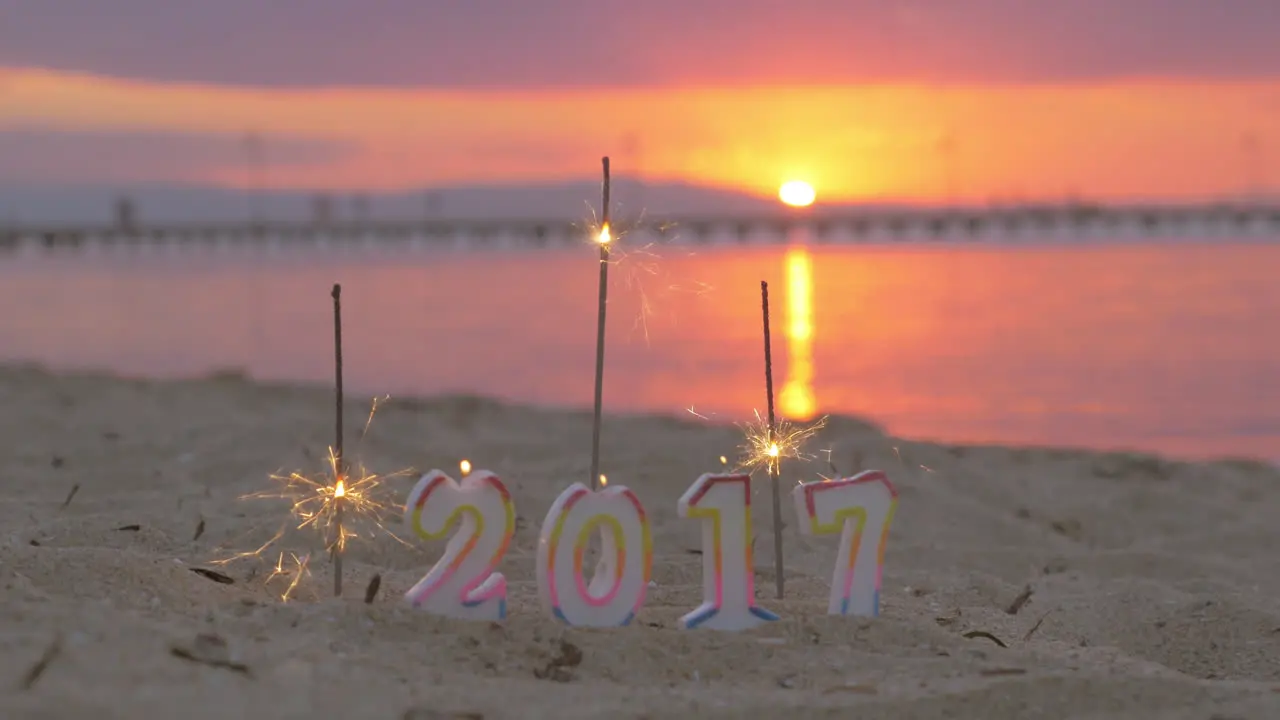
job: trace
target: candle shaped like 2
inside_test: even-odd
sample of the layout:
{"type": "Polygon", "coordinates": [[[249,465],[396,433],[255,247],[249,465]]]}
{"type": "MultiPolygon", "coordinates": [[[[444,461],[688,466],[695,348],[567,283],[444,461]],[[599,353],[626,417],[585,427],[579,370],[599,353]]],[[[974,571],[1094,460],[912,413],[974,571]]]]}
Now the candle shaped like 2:
{"type": "Polygon", "coordinates": [[[425,576],[406,593],[406,598],[415,606],[436,614],[463,619],[500,620],[506,617],[506,579],[496,569],[507,551],[515,529],[516,512],[510,493],[495,474],[482,470],[473,471],[460,484],[441,471],[433,470],[422,477],[407,499],[405,516],[408,527],[425,540],[441,538],[458,521],[458,530],[447,545],[444,554],[425,576]]]}
{"type": "Polygon", "coordinates": [[[777,615],[754,604],[754,566],[752,558],[751,505],[750,475],[703,474],[678,501],[678,514],[682,517],[702,520],[702,542],[704,602],[699,608],[681,618],[682,625],[689,629],[700,627],[724,630],[741,630],[779,619],[777,615]]]}
{"type": "Polygon", "coordinates": [[[879,596],[884,555],[890,524],[897,505],[897,492],[882,471],[869,470],[850,478],[809,482],[796,487],[792,493],[800,528],[807,535],[841,534],[840,545],[831,585],[828,614],[841,615],[876,616],[879,610],[879,596]]]}
{"type": "Polygon", "coordinates": [[[600,627],[628,625],[643,604],[652,566],[652,540],[649,520],[638,498],[627,487],[617,486],[594,492],[581,483],[574,483],[556,499],[542,524],[537,559],[537,581],[543,604],[554,616],[571,625],[600,627]],[[602,544],[600,559],[589,585],[584,576],[584,557],[591,533],[599,530],[602,544]]]}

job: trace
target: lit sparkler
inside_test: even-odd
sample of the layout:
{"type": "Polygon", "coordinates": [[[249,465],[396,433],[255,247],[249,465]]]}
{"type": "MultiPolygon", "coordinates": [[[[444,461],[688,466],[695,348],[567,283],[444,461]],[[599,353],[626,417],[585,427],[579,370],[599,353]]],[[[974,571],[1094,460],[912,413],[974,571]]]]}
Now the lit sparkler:
{"type": "Polygon", "coordinates": [[[598,480],[600,461],[599,449],[601,432],[603,383],[608,277],[608,271],[612,238],[609,221],[611,180],[610,175],[610,160],[605,156],[602,160],[603,177],[602,204],[602,225],[597,237],[597,243],[599,247],[599,272],[597,328],[593,417],[593,431],[591,451],[591,469],[590,476],[593,489],[599,489],[598,480]]]}
{"type": "Polygon", "coordinates": [[[687,283],[674,282],[662,269],[663,253],[659,251],[676,238],[669,234],[675,223],[657,223],[649,226],[644,218],[646,212],[641,209],[638,220],[626,221],[597,217],[592,207],[590,218],[584,222],[587,229],[585,236],[590,244],[608,248],[607,263],[616,277],[620,277],[625,289],[637,295],[639,307],[632,329],[640,331],[647,345],[650,341],[649,320],[656,314],[659,294],[682,292],[703,295],[714,289],[709,283],[698,281],[687,283]],[[660,237],[646,242],[634,241],[623,242],[637,228],[655,230],[660,237]],[[658,287],[656,294],[652,289],[655,283],[666,280],[665,284],[658,287]]]}
{"type": "MultiPolygon", "coordinates": [[[[334,448],[329,448],[324,472],[314,475],[299,472],[269,474],[270,488],[240,496],[240,500],[282,500],[287,503],[288,517],[274,535],[257,548],[212,561],[215,565],[227,565],[240,560],[264,558],[285,541],[290,532],[315,532],[322,540],[326,552],[342,552],[352,540],[371,539],[381,533],[408,547],[413,546],[389,529],[401,507],[388,481],[414,474],[411,468],[387,474],[372,473],[360,464],[343,474],[339,468],[340,459],[334,448]]],[[[289,585],[281,600],[290,599],[304,578],[310,575],[311,552],[299,554],[286,550],[276,550],[278,558],[265,582],[270,583],[283,576],[291,578],[289,585]],[[286,561],[292,557],[292,566],[286,561]]],[[[375,398],[365,428],[366,432],[379,405],[389,398],[375,398]]]]}
{"type": "Polygon", "coordinates": [[[809,424],[798,424],[779,418],[771,429],[767,418],[762,417],[757,409],[752,422],[738,424],[744,435],[744,442],[740,447],[738,469],[749,472],[760,468],[772,474],[777,472],[783,459],[812,460],[816,457],[804,452],[804,444],[826,425],[826,415],[809,424]]]}
{"type": "Polygon", "coordinates": [[[402,542],[394,533],[387,529],[386,516],[395,506],[385,482],[390,478],[407,476],[412,471],[404,470],[385,476],[370,472],[361,466],[357,473],[343,474],[338,469],[339,458],[331,447],[328,456],[328,472],[316,478],[295,471],[286,475],[272,474],[270,478],[276,488],[247,495],[241,499],[282,499],[290,502],[290,512],[297,530],[315,529],[326,538],[326,552],[342,552],[350,540],[360,537],[362,531],[374,534],[364,526],[370,526],[402,542]],[[343,515],[339,524],[339,511],[343,515]]]}

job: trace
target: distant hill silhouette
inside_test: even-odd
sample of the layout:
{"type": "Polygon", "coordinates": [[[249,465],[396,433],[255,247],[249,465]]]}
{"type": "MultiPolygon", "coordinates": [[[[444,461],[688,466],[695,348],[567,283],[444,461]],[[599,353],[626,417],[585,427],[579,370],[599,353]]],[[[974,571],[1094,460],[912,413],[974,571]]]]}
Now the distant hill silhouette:
{"type": "MultiPolygon", "coordinates": [[[[133,201],[140,224],[216,221],[241,222],[251,219],[257,207],[259,215],[268,220],[305,220],[314,217],[316,197],[327,194],[331,208],[329,214],[334,221],[368,218],[380,219],[587,219],[599,208],[600,183],[583,181],[551,184],[473,186],[381,193],[270,191],[252,197],[248,191],[189,185],[112,187],[68,186],[21,187],[0,186],[0,225],[112,223],[116,199],[127,196],[133,201]]],[[[621,217],[633,217],[643,210],[647,216],[744,215],[775,212],[780,208],[777,200],[726,190],[676,183],[643,184],[621,178],[613,184],[614,214],[621,217]]]]}

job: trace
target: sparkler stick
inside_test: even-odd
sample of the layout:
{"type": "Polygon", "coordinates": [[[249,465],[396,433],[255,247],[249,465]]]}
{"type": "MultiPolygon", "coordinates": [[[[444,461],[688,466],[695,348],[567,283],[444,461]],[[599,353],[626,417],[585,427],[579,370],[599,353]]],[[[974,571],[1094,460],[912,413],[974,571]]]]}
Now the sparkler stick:
{"type": "Polygon", "coordinates": [[[341,322],[340,284],[334,283],[331,294],[333,300],[334,318],[335,377],[335,427],[334,464],[335,481],[334,492],[334,520],[335,538],[331,547],[334,570],[334,597],[341,597],[342,587],[343,514],[345,491],[345,469],[343,457],[343,376],[341,322]]]}
{"type": "Polygon", "coordinates": [[[603,177],[602,214],[602,226],[597,240],[600,250],[600,266],[598,298],[598,315],[594,396],[594,408],[591,465],[591,486],[594,491],[600,489],[600,468],[599,449],[601,425],[606,316],[610,246],[612,238],[610,223],[610,162],[607,156],[602,158],[603,177]]]}
{"type": "Polygon", "coordinates": [[[768,444],[766,451],[770,457],[768,465],[773,503],[773,524],[775,559],[776,586],[777,598],[782,599],[784,595],[784,572],[781,505],[780,500],[779,475],[781,458],[776,435],[777,426],[775,417],[771,346],[768,286],[766,281],[761,281],[765,360],[765,370],[768,416],[767,436],[768,444]]]}

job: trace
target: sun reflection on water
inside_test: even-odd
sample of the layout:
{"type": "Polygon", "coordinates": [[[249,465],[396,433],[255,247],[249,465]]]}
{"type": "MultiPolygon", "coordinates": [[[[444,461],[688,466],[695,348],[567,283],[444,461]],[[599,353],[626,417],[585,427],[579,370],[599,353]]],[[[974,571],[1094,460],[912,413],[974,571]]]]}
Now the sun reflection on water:
{"type": "Polygon", "coordinates": [[[787,375],[779,399],[782,412],[786,417],[797,420],[809,420],[817,413],[817,405],[813,389],[814,370],[813,363],[812,263],[808,248],[794,245],[788,248],[785,259],[787,282],[786,323],[785,329],[788,351],[787,375]]]}

